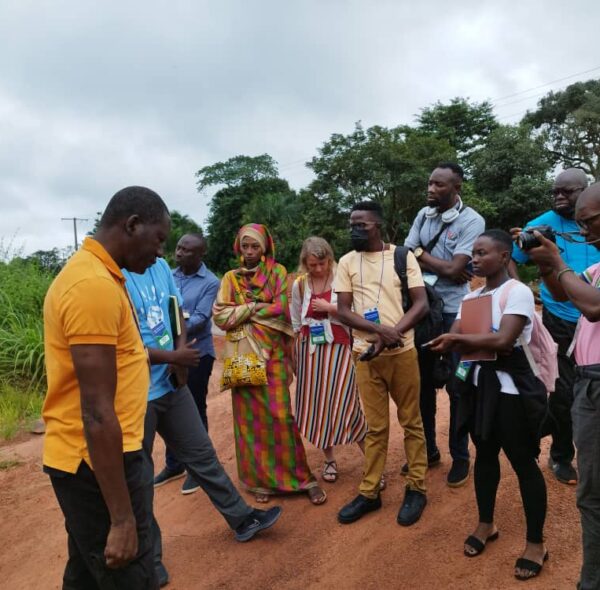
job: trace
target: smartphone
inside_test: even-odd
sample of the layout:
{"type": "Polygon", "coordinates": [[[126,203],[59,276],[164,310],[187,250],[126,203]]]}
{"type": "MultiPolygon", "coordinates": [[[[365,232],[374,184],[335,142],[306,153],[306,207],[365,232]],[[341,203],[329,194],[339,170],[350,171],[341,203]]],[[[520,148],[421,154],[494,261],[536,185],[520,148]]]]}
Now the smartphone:
{"type": "Polygon", "coordinates": [[[423,349],[427,350],[428,349],[431,347],[431,342],[433,341],[428,341],[430,342],[423,343],[420,348],[423,349]]]}

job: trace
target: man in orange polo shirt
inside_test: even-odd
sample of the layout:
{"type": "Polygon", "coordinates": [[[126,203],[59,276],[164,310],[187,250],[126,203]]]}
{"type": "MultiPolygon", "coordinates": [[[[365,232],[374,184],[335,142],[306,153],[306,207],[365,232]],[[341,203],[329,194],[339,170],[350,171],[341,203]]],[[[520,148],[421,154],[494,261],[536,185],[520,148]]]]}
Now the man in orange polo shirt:
{"type": "Polygon", "coordinates": [[[163,254],[162,248],[170,229],[170,217],[166,205],[156,193],[144,187],[128,187],[116,193],[109,202],[94,238],[86,238],[82,247],[68,262],[51,285],[44,303],[45,348],[48,386],[43,412],[46,427],[43,462],[64,515],[68,538],[69,557],[63,579],[63,589],[101,589],[154,590],[158,585],[154,567],[150,531],[153,486],[152,473],[142,449],[143,428],[149,383],[149,365],[120,267],[141,274],[163,254]]]}

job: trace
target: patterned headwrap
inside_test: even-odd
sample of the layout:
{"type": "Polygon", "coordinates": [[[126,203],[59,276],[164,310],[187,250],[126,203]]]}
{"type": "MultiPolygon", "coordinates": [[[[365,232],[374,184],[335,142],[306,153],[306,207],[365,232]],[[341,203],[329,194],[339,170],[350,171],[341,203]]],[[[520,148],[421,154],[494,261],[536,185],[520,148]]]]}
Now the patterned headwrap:
{"type": "Polygon", "coordinates": [[[234,251],[237,256],[241,255],[241,242],[244,237],[249,237],[257,241],[260,245],[264,255],[269,258],[274,258],[275,254],[275,246],[271,235],[266,226],[259,224],[252,223],[243,226],[238,232],[234,245],[234,251]]]}

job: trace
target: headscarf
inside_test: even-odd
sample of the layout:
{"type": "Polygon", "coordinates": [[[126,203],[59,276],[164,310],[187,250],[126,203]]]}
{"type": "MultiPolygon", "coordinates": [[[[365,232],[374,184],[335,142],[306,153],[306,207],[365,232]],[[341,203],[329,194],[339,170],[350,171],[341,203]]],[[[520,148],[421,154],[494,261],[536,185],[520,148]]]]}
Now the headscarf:
{"type": "Polygon", "coordinates": [[[244,237],[249,237],[255,240],[260,244],[263,254],[267,257],[275,258],[275,246],[271,235],[267,227],[261,224],[250,223],[243,226],[238,232],[234,245],[234,251],[237,256],[241,256],[241,242],[244,237]]]}

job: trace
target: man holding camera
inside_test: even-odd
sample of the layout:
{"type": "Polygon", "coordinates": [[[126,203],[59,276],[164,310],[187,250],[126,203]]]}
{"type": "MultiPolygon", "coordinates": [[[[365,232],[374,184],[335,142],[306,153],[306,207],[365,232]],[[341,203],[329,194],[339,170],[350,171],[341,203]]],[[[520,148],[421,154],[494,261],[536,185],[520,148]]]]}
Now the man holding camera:
{"type": "MultiPolygon", "coordinates": [[[[566,354],[573,339],[580,312],[570,301],[560,301],[555,299],[546,285],[542,282],[540,294],[543,305],[542,320],[558,346],[558,361],[559,377],[556,383],[555,391],[550,394],[549,409],[553,419],[552,443],[550,451],[549,465],[558,481],[573,485],[577,483],[577,473],[572,465],[574,454],[571,408],[573,401],[573,386],[575,379],[575,365],[573,360],[566,354]]],[[[588,184],[587,178],[583,170],[572,168],[564,171],[556,177],[552,188],[553,200],[553,208],[527,223],[525,230],[535,227],[544,226],[542,234],[554,235],[562,260],[578,274],[600,260],[600,252],[591,245],[567,241],[561,234],[579,234],[579,228],[574,218],[575,206],[578,198],[588,184]]],[[[533,233],[528,231],[520,235],[521,248],[514,244],[512,259],[518,263],[529,262],[529,245],[534,246],[538,243],[533,233]]],[[[509,273],[514,278],[519,278],[514,263],[509,266],[509,273]]],[[[520,231],[520,228],[514,228],[513,233],[520,231]]]]}
{"type": "MultiPolygon", "coordinates": [[[[469,292],[469,282],[472,276],[468,266],[470,262],[474,240],[485,230],[485,221],[477,212],[463,204],[460,195],[464,174],[461,167],[453,163],[441,163],[433,171],[428,181],[427,206],[420,210],[414,221],[404,245],[412,250],[420,265],[424,280],[433,287],[444,302],[443,315],[445,331],[449,331],[454,321],[463,297],[469,292]]],[[[440,463],[440,452],[436,443],[436,390],[433,379],[434,369],[434,357],[427,351],[419,350],[419,361],[421,384],[420,407],[427,444],[428,466],[440,463]]],[[[458,487],[466,483],[469,476],[469,466],[468,435],[459,438],[456,431],[457,409],[458,400],[451,387],[447,386],[450,403],[449,448],[453,462],[446,481],[450,487],[458,487]]],[[[456,369],[458,358],[454,354],[452,372],[456,369]]],[[[406,465],[401,472],[406,474],[406,465]]]]}
{"type": "MultiPolygon", "coordinates": [[[[581,514],[583,545],[583,565],[578,589],[588,590],[600,588],[600,263],[593,263],[581,273],[575,271],[571,261],[567,261],[557,245],[537,232],[533,233],[541,245],[528,251],[529,256],[538,266],[545,286],[555,301],[570,301],[581,314],[574,342],[575,378],[573,393],[572,415],[574,441],[577,448],[579,479],[577,490],[577,504],[581,514]]],[[[600,250],[600,183],[596,183],[583,191],[577,201],[575,211],[575,218],[585,242],[600,250]]]]}

